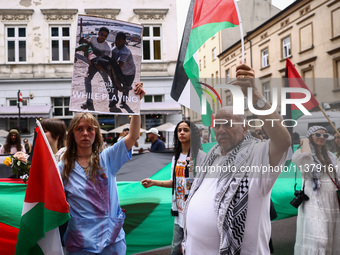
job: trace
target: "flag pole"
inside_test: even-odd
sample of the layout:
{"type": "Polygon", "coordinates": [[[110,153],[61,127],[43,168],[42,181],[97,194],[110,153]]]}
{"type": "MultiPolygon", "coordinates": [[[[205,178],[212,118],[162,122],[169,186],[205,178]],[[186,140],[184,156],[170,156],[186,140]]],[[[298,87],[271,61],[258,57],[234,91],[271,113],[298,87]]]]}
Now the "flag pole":
{"type": "Polygon", "coordinates": [[[334,125],[333,123],[329,118],[323,109],[320,104],[318,106],[319,108],[327,119],[332,127],[334,129],[338,136],[340,136],[340,133],[334,125]]]}
{"type": "Polygon", "coordinates": [[[244,44],[244,37],[243,30],[242,21],[238,6],[236,2],[236,0],[234,0],[234,3],[236,8],[239,21],[240,34],[241,38],[241,43],[242,59],[242,63],[244,63],[244,62],[245,57],[244,59],[245,52],[244,54],[245,49],[244,44]]]}

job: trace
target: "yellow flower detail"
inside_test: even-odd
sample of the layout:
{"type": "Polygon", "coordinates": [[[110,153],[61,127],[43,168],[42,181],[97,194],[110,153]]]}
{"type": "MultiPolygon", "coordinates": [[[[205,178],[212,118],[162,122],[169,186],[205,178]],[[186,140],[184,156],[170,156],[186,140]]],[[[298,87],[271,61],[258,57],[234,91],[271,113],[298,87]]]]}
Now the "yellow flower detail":
{"type": "Polygon", "coordinates": [[[10,157],[6,157],[3,163],[7,166],[10,166],[12,163],[12,161],[10,157]]]}

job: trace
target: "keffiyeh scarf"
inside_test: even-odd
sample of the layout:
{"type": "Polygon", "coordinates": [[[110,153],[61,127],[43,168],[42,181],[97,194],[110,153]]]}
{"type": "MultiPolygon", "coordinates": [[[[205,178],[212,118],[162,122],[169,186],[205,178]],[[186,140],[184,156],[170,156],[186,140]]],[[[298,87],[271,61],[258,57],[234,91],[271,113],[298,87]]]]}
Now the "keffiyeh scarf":
{"type": "MultiPolygon", "coordinates": [[[[221,166],[229,168],[237,169],[237,171],[227,172],[222,172],[219,177],[217,188],[218,193],[216,194],[215,199],[218,204],[218,211],[217,213],[218,221],[223,222],[222,229],[219,229],[222,235],[222,244],[220,252],[222,254],[240,254],[243,240],[248,206],[248,177],[246,173],[238,171],[241,165],[243,165],[250,153],[251,147],[250,145],[260,141],[261,140],[256,139],[248,132],[244,140],[231,151],[227,155],[221,166]]],[[[213,166],[215,160],[218,155],[215,151],[221,146],[217,145],[210,151],[203,164],[203,166],[213,166]]]]}

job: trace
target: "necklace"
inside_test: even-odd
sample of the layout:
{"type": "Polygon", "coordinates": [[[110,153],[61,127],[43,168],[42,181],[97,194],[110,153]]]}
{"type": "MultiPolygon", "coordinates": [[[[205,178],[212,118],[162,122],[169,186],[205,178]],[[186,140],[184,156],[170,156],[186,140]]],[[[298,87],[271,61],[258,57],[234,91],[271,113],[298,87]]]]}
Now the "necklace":
{"type": "Polygon", "coordinates": [[[81,168],[83,168],[83,169],[86,173],[90,168],[90,164],[89,164],[85,167],[81,165],[78,161],[76,161],[81,168]]]}

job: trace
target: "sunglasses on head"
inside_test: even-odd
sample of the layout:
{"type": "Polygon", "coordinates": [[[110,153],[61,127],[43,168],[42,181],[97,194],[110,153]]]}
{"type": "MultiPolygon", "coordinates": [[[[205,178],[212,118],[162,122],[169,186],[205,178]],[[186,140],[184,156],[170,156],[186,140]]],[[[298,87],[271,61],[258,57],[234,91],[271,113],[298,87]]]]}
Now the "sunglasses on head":
{"type": "Polygon", "coordinates": [[[314,134],[317,138],[321,138],[319,137],[323,136],[323,138],[327,139],[329,136],[329,134],[325,133],[324,134],[320,133],[316,132],[318,133],[314,133],[314,134]]]}

